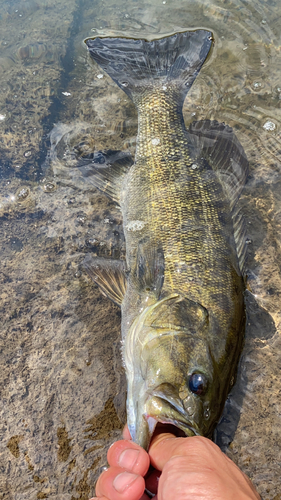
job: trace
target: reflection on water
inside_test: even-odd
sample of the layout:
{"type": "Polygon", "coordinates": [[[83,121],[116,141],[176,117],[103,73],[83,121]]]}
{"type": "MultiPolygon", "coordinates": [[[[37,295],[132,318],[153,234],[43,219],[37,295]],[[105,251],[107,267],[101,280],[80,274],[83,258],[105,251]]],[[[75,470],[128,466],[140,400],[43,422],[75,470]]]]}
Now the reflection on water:
{"type": "Polygon", "coordinates": [[[247,325],[245,345],[240,364],[237,383],[228,399],[216,437],[218,443],[227,453],[253,480],[264,499],[279,499],[281,410],[280,355],[281,233],[280,116],[281,82],[280,36],[281,20],[277,1],[171,1],[150,3],[98,1],[24,0],[0,3],[1,40],[0,67],[0,141],[1,319],[1,398],[0,497],[4,499],[87,499],[94,494],[94,481],[106,461],[106,447],[119,436],[124,419],[125,384],[119,348],[120,310],[104,298],[81,269],[81,261],[89,250],[100,255],[119,255],[124,252],[121,214],[117,207],[84,181],[75,168],[75,151],[85,153],[105,149],[129,150],[134,155],[136,128],[136,111],[123,92],[89,60],[82,39],[93,34],[124,34],[142,37],[152,37],[186,28],[203,27],[213,30],[215,37],[215,51],[197,79],[184,105],[186,124],[195,119],[216,119],[232,125],[250,160],[250,175],[241,200],[247,223],[249,256],[248,264],[247,325]]]}

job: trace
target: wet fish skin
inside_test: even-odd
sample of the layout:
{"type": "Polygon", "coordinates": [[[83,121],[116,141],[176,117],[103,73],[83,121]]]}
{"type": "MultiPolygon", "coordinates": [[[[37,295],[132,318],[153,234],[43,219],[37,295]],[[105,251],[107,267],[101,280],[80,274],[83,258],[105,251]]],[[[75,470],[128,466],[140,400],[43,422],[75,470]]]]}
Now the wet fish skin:
{"type": "Polygon", "coordinates": [[[241,226],[236,213],[236,203],[246,178],[247,164],[243,150],[231,130],[214,122],[204,123],[198,129],[186,130],[182,114],[182,106],[185,96],[210,50],[212,37],[210,32],[197,29],[194,36],[182,34],[172,40],[164,39],[155,43],[142,41],[137,45],[130,40],[96,39],[87,41],[91,55],[132,99],[138,110],[138,132],[135,162],[118,181],[119,189],[118,195],[123,217],[123,223],[126,242],[126,293],[121,293],[123,352],[128,384],[127,407],[128,426],[134,440],[147,449],[157,422],[171,423],[189,435],[198,434],[210,437],[222,411],[230,386],[233,381],[242,344],[245,325],[243,265],[244,259],[241,226]],[[218,151],[216,145],[224,135],[224,147],[218,151]],[[118,54],[119,70],[113,63],[118,54]],[[126,53],[122,60],[122,49],[126,53]]]}

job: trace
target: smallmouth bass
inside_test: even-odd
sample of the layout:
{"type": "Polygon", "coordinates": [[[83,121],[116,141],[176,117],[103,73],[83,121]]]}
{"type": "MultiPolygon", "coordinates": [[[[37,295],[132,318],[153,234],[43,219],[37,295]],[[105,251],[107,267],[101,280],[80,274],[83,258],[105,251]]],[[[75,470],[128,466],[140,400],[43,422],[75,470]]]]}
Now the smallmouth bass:
{"type": "Polygon", "coordinates": [[[206,30],[194,30],[152,41],[118,38],[94,38],[85,40],[91,56],[99,65],[133,101],[138,111],[138,137],[134,164],[127,161],[125,153],[110,151],[104,153],[103,164],[94,158],[86,173],[92,183],[121,206],[126,244],[126,262],[86,257],[84,267],[108,297],[121,306],[122,318],[123,357],[128,384],[127,401],[127,417],[129,430],[134,441],[147,449],[157,422],[174,425],[187,435],[202,435],[210,437],[220,416],[228,393],[233,382],[243,341],[245,322],[244,298],[245,237],[242,219],[237,202],[247,177],[248,163],[242,147],[229,126],[213,121],[194,122],[186,129],[182,113],[184,99],[214,44],[212,33],[206,30]]]}

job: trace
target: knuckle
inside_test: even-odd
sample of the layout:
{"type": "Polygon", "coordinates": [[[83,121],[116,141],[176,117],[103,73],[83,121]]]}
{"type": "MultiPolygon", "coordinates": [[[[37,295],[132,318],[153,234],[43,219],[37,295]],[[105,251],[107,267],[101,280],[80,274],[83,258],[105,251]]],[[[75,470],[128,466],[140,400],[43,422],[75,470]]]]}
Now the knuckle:
{"type": "Polygon", "coordinates": [[[203,457],[212,456],[217,453],[221,453],[218,447],[211,441],[207,438],[200,436],[196,436],[192,437],[184,438],[184,441],[182,442],[180,451],[185,455],[192,456],[199,456],[203,457]]]}

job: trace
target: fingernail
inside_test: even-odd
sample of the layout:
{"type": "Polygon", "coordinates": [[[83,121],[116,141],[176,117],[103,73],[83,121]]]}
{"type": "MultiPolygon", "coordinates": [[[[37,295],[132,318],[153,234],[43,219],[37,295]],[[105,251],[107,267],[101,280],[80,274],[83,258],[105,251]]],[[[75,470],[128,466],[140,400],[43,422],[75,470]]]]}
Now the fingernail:
{"type": "Polygon", "coordinates": [[[119,466],[129,470],[133,468],[137,461],[139,456],[139,451],[134,449],[125,449],[121,454],[118,462],[119,466]]]}
{"type": "Polygon", "coordinates": [[[125,491],[136,479],[139,475],[129,473],[127,472],[123,472],[116,476],[116,477],[113,482],[113,486],[116,490],[117,492],[121,493],[125,491]]]}

